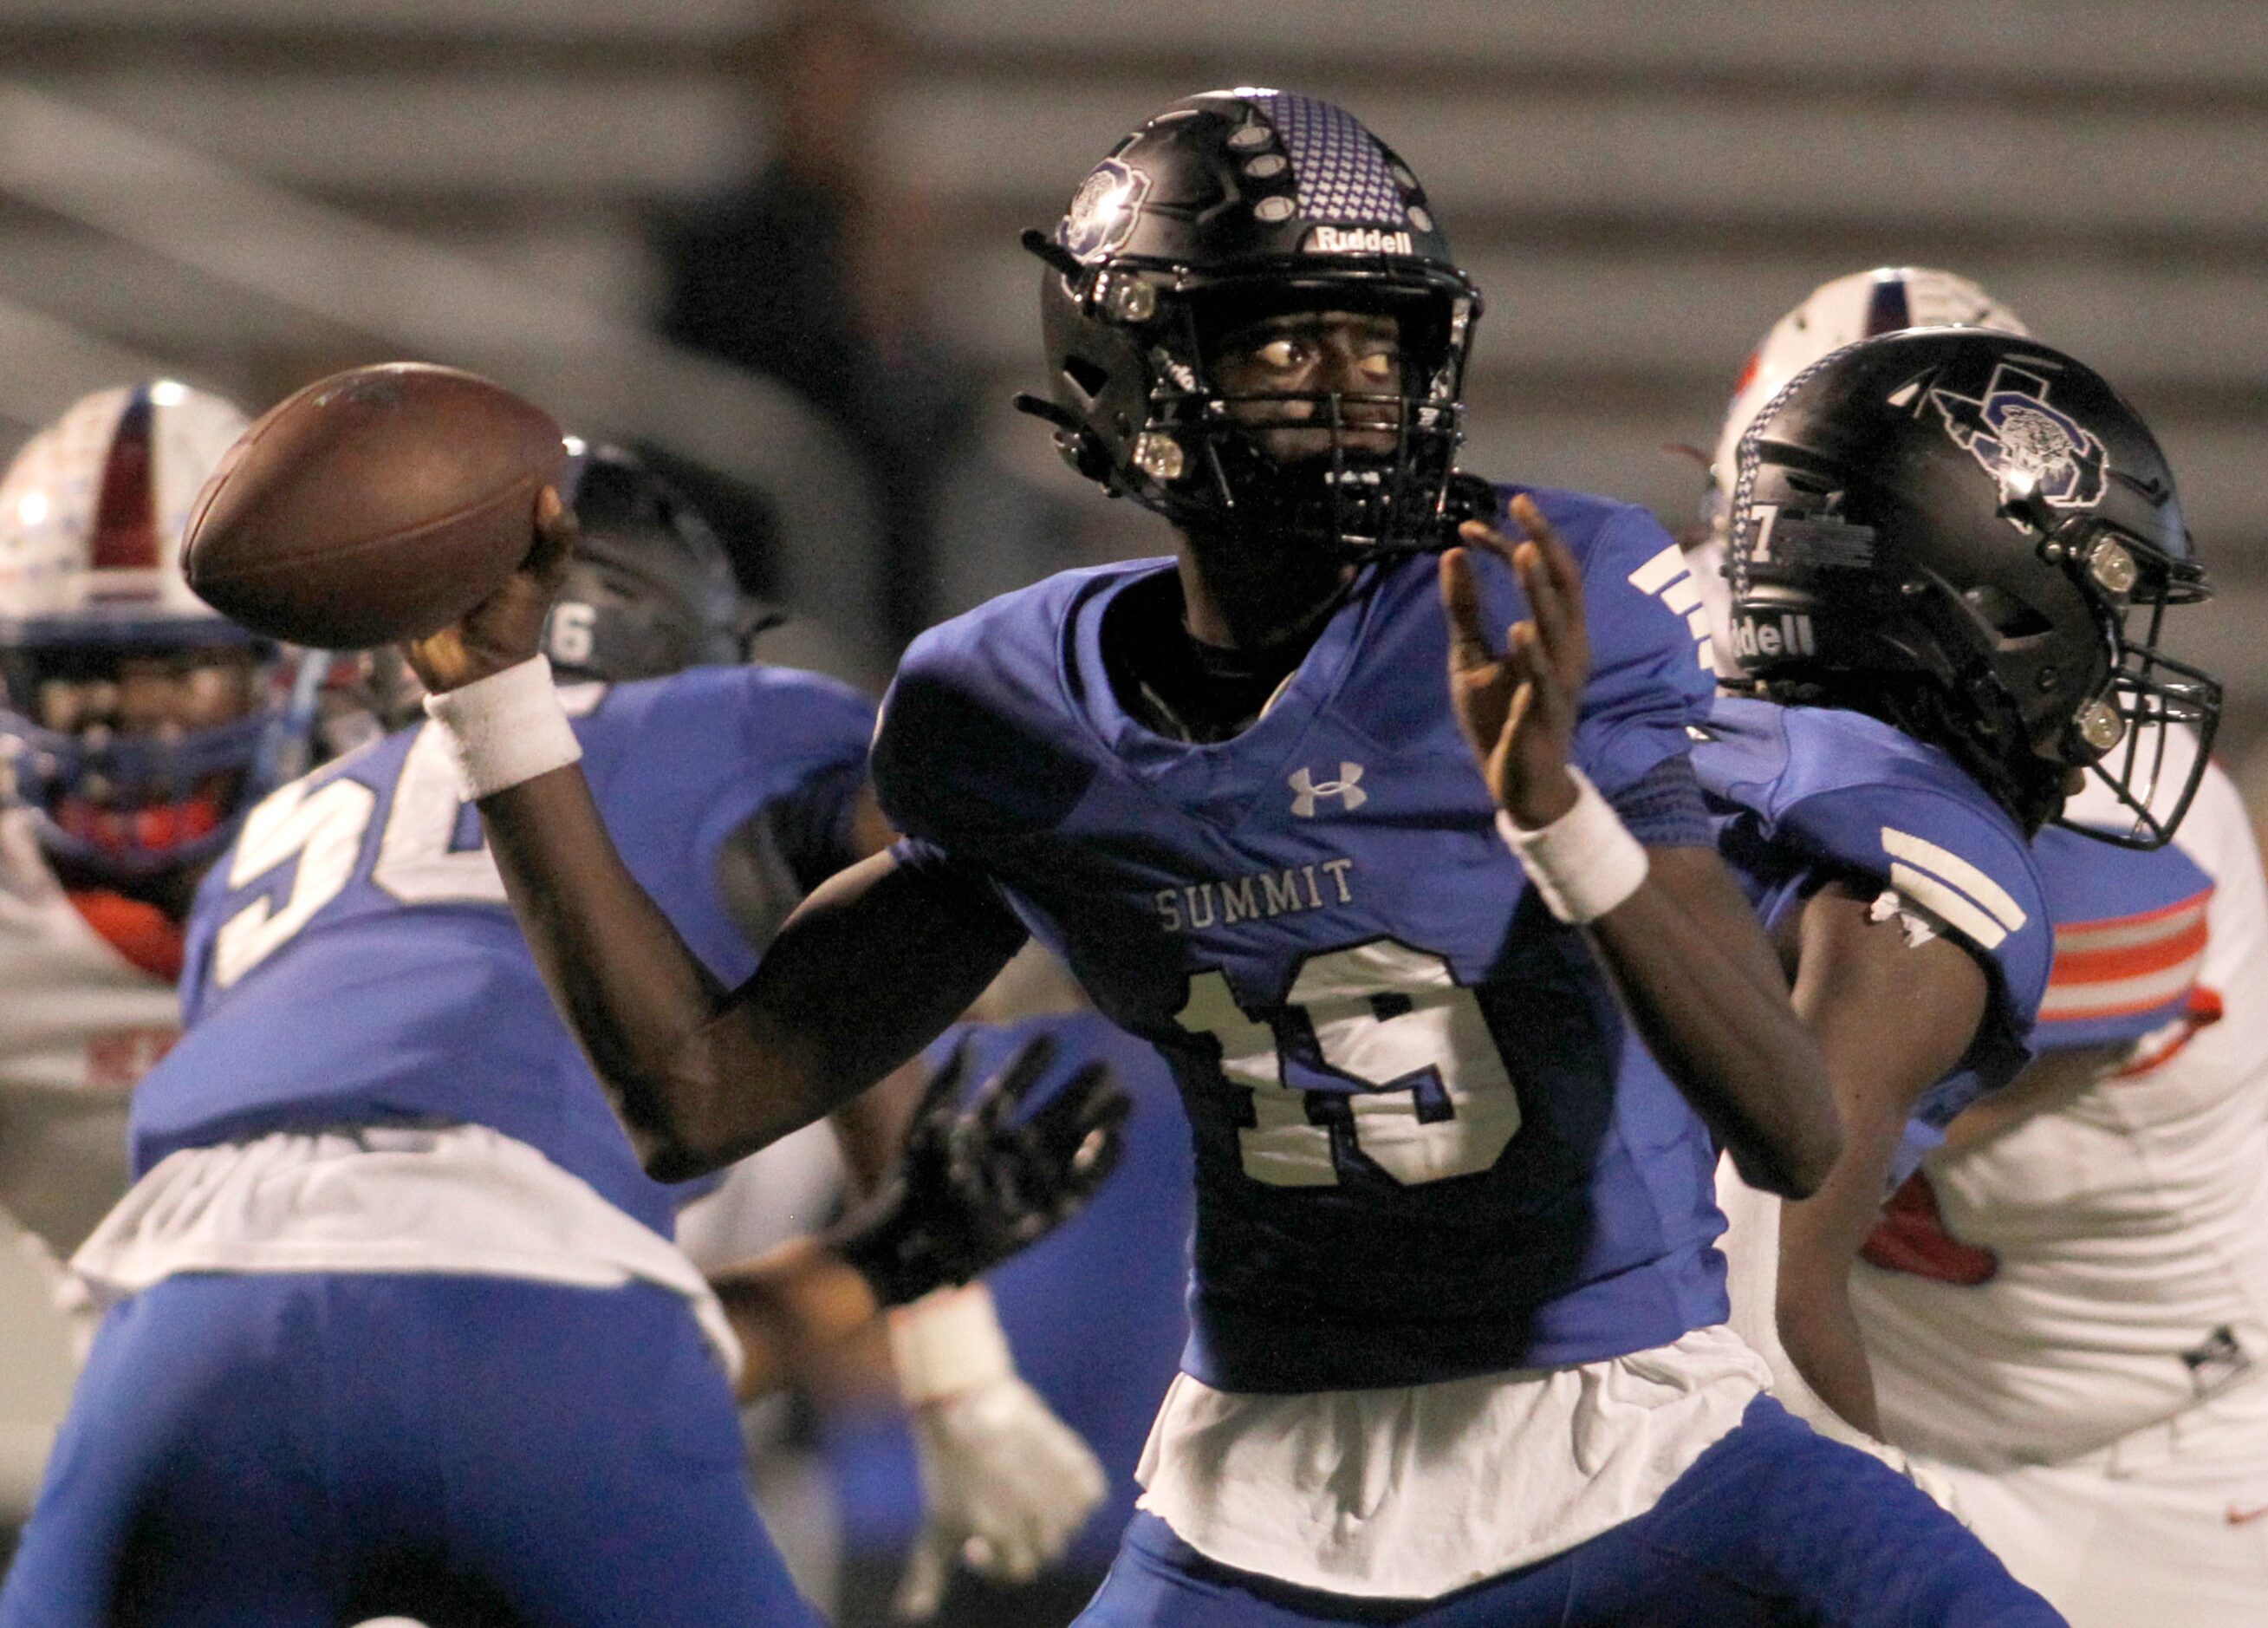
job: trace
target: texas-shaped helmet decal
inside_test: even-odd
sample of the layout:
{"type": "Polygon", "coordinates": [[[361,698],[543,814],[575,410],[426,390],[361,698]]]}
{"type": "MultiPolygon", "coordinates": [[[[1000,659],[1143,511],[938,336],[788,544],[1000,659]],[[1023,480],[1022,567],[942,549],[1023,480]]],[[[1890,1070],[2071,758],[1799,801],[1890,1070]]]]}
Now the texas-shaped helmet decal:
{"type": "Polygon", "coordinates": [[[1947,388],[1932,388],[1928,397],[1941,416],[1949,436],[1998,479],[2015,473],[2033,476],[2039,497],[2055,507],[2092,507],[2102,495],[2107,457],[2104,446],[2088,429],[2049,403],[2049,379],[2007,362],[1997,365],[1981,399],[1964,396],[1947,388]]]}

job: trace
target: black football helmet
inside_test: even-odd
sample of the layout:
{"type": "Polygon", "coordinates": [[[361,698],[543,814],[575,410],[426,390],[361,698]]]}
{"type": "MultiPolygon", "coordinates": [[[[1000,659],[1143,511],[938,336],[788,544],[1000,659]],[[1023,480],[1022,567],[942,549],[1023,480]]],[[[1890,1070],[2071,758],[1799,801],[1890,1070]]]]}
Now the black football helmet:
{"type": "MultiPolygon", "coordinates": [[[[543,649],[559,681],[624,681],[664,675],[691,666],[745,663],[756,635],[782,619],[777,612],[740,593],[722,543],[697,510],[633,451],[569,437],[570,455],[558,490],[578,520],[578,538],[543,631],[543,649]]],[[[334,755],[384,730],[401,727],[423,717],[423,689],[394,648],[383,647],[342,659],[326,696],[325,747],[334,755]]]]}
{"type": "Polygon", "coordinates": [[[635,453],[613,445],[587,445],[571,439],[571,454],[560,493],[576,516],[579,530],[566,574],[546,625],[544,645],[556,675],[565,681],[625,681],[670,674],[692,666],[745,663],[755,633],[778,622],[778,615],[740,593],[722,542],[695,507],[635,453]]]}
{"type": "Polygon", "coordinates": [[[1056,424],[1057,446],[1076,470],[1193,532],[1316,539],[1359,556],[1438,544],[1454,505],[1479,501],[1472,487],[1450,478],[1461,434],[1462,375],[1481,298],[1455,263],[1411,171],[1353,116],[1326,101],[1273,90],[1244,88],[1200,94],[1171,106],[1121,142],[1080,185],[1051,237],[1027,231],[1024,243],[1048,263],[1041,293],[1052,401],[1022,395],[1017,405],[1056,424]],[[1298,310],[1339,311],[1396,318],[1403,370],[1392,394],[1227,395],[1211,366],[1224,338],[1264,318],[1298,310]],[[1330,429],[1329,452],[1283,462],[1264,451],[1258,432],[1293,425],[1330,429]],[[1397,427],[1392,451],[1364,451],[1341,435],[1351,416],[1397,427]]]}
{"type": "Polygon", "coordinates": [[[2157,648],[2165,608],[2205,599],[2211,592],[2183,521],[2171,471],[2146,424],[2106,381],[2075,359],[2022,336],[1974,328],[1928,328],[1871,338],[1832,353],[1798,375],[1753,421],[1738,446],[1727,557],[1733,652],[1747,681],[1776,700],[1841,706],[1875,716],[1948,751],[2029,829],[2058,816],[2074,769],[2102,777],[2133,817],[2124,832],[2073,827],[2129,847],[2161,846],[2186,812],[2206,758],[2200,748],[2181,788],[2157,787],[2169,728],[2186,725],[2209,747],[2221,704],[2217,683],[2157,648]]]}

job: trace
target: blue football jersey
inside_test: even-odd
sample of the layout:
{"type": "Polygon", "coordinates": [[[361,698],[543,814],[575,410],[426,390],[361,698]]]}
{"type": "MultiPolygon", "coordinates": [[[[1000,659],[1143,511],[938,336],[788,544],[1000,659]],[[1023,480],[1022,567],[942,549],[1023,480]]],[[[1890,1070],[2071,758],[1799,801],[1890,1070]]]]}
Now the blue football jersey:
{"type": "MultiPolygon", "coordinates": [[[[1153,560],[1065,574],[993,601],[916,641],[885,704],[873,771],[909,864],[947,864],[986,879],[1028,928],[1065,958],[1101,1009],[1167,1057],[1194,1132],[1198,1201],[1186,1368],[1211,1385],[1252,1392],[1405,1385],[1519,1366],[1575,1364],[1660,1344],[1726,1315],[1706,1133],[1658,1074],[1622,1080],[1624,1023],[1581,934],[1553,920],[1493,829],[1494,807],[1450,711],[1434,559],[1370,565],[1263,717],[1229,741],[1189,745],[1152,732],[1124,710],[1105,670],[1102,622],[1116,596],[1175,568],[1153,560]]],[[[1582,564],[1594,664],[1576,739],[1576,758],[1610,799],[1684,756],[1712,685],[1675,585],[1683,578],[1675,547],[1642,510],[1549,490],[1534,497],[1582,564]]],[[[1511,571],[1481,560],[1487,616],[1499,628],[1526,613],[1511,571]]]]}
{"type": "Polygon", "coordinates": [[[1826,882],[1841,877],[1889,888],[1933,914],[1980,963],[1992,985],[1987,1014],[1959,1068],[1924,1094],[1893,1180],[1901,1180],[1959,1109],[2013,1078],[2029,1057],[2025,1040],[2042,1006],[2053,949],[2051,917],[2030,848],[2013,818],[1946,754],[1872,718],[1845,711],[1725,697],[1718,700],[1692,760],[1719,825],[1719,848],[1771,929],[1826,882]]]}
{"type": "Polygon", "coordinates": [[[2141,1039],[2187,1013],[2207,944],[2207,910],[2214,888],[2213,879],[2188,853],[2173,844],[2152,851],[2124,849],[2059,828],[2049,828],[2033,843],[2054,926],[2054,962],[2031,1043],[2037,1052],[2124,1044],[2141,1039]]]}
{"type": "MultiPolygon", "coordinates": [[[[177,1149],[291,1130],[407,1120],[482,1123],[529,1144],[634,1216],[667,1234],[680,1192],[646,1178],[576,1042],[553,1007],[512,914],[443,736],[421,725],[327,765],[258,804],[199,892],[188,933],[183,1038],[136,1089],[130,1116],[136,1175],[177,1149]]],[[[828,804],[804,821],[844,829],[871,727],[871,707],[852,691],[810,674],[760,667],[703,668],[637,683],[564,689],[597,805],[630,869],[708,966],[728,983],[747,977],[757,959],[719,888],[720,856],[746,821],[769,808],[816,797],[828,804]]]]}

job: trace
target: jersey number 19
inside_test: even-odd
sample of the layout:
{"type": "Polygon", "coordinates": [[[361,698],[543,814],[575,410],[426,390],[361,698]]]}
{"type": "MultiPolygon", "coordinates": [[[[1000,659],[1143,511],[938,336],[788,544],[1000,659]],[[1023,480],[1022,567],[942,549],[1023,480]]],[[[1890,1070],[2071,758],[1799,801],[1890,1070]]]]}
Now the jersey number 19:
{"type": "Polygon", "coordinates": [[[1360,1153],[1403,1186],[1476,1174],[1492,1167],[1522,1123],[1517,1094],[1475,993],[1456,983],[1443,957],[1389,940],[1379,940],[1311,956],[1303,961],[1286,994],[1286,1005],[1263,1021],[1241,1009],[1220,970],[1194,975],[1176,1022],[1217,1042],[1223,1078],[1250,1093],[1251,1123],[1238,1131],[1242,1168],[1255,1181],[1275,1186],[1329,1186],[1341,1181],[1328,1115],[1332,1101],[1346,1104],[1345,1130],[1360,1153]],[[1306,1052],[1303,1031],[1313,1035],[1313,1064],[1359,1087],[1349,1093],[1304,1090],[1286,1084],[1287,1052],[1306,1052]]]}

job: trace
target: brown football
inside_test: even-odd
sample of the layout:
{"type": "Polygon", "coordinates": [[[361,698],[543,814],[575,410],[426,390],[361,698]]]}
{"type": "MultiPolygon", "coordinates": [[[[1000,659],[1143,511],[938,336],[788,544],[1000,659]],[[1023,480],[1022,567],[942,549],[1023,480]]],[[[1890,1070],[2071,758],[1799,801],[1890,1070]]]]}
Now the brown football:
{"type": "Polygon", "coordinates": [[[350,650],[427,636],[455,620],[504,581],[529,551],[537,494],[559,476],[565,453],[561,428],[549,414],[500,386],[463,371],[418,363],[389,363],[353,369],[310,385],[270,409],[230,450],[198,498],[184,541],[183,565],[194,591],[232,620],[271,637],[317,648],[350,650]]]}

